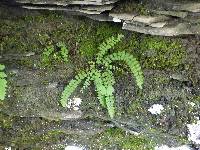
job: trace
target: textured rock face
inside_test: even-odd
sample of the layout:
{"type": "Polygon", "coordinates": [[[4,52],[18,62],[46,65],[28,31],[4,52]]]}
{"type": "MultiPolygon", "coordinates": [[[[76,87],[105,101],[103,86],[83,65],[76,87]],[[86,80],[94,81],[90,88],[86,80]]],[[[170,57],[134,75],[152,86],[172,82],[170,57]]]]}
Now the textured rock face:
{"type": "Polygon", "coordinates": [[[21,3],[26,6],[22,6],[25,8],[32,9],[42,9],[57,10],[61,10],[69,12],[79,12],[83,14],[99,14],[105,11],[111,10],[114,6],[113,4],[118,1],[116,0],[66,0],[68,1],[60,0],[39,0],[18,0],[15,2],[21,3]],[[26,4],[28,4],[33,4],[30,6],[26,4]],[[42,5],[47,5],[44,7],[40,5],[42,5]]]}
{"type": "Polygon", "coordinates": [[[21,3],[25,3],[40,4],[49,4],[60,5],[64,6],[73,4],[76,5],[74,4],[79,5],[102,5],[111,4],[117,1],[115,0],[17,0],[17,2],[21,3]]]}
{"type": "Polygon", "coordinates": [[[122,29],[153,35],[172,36],[192,34],[200,34],[200,24],[199,26],[200,18],[200,2],[196,2],[186,1],[183,2],[179,0],[175,1],[169,0],[148,0],[150,1],[142,0],[138,2],[134,1],[121,1],[116,4],[117,0],[103,0],[89,1],[85,0],[79,1],[73,0],[65,1],[59,0],[61,1],[50,0],[52,1],[36,0],[18,0],[17,3],[22,3],[24,8],[33,9],[42,9],[57,10],[61,10],[69,12],[76,12],[75,15],[83,15],[95,20],[104,21],[110,21],[123,22],[122,29]],[[110,11],[109,15],[101,14],[106,11],[110,11]],[[32,3],[34,5],[28,5],[32,3]],[[118,19],[118,21],[115,20],[118,19]]]}
{"type": "MultiPolygon", "coordinates": [[[[1,38],[0,43],[0,62],[6,65],[6,72],[8,76],[8,94],[6,100],[0,103],[0,149],[6,149],[2,145],[11,146],[15,148],[40,149],[53,149],[51,146],[55,144],[75,143],[87,145],[93,140],[95,144],[89,149],[102,149],[102,144],[106,145],[104,149],[131,149],[129,143],[139,143],[142,148],[135,146],[140,150],[148,150],[145,145],[154,142],[158,145],[165,144],[169,146],[177,146],[189,143],[188,136],[187,124],[192,124],[199,119],[200,111],[199,97],[200,93],[200,41],[198,36],[189,36],[181,38],[173,37],[167,38],[134,33],[126,31],[122,31],[120,26],[115,26],[115,24],[99,23],[83,18],[68,16],[48,11],[33,11],[25,9],[18,9],[14,10],[12,6],[9,11],[8,7],[0,9],[1,26],[0,31],[1,38]],[[116,100],[116,116],[112,121],[108,115],[107,110],[101,107],[95,93],[93,85],[82,94],[79,87],[70,98],[83,99],[78,111],[72,108],[62,108],[59,102],[60,95],[64,87],[74,76],[81,69],[86,67],[89,55],[83,55],[90,53],[96,53],[97,46],[108,37],[117,35],[119,33],[123,33],[126,38],[113,50],[125,50],[137,55],[144,72],[145,80],[143,90],[139,91],[135,84],[135,80],[125,71],[124,73],[116,72],[115,96],[116,100]],[[48,66],[41,66],[42,54],[47,45],[51,44],[55,46],[59,41],[64,41],[69,47],[70,53],[69,62],[65,64],[56,59],[57,50],[52,56],[48,66]],[[107,129],[115,130],[116,128],[124,131],[124,134],[118,133],[113,141],[110,131],[105,134],[101,135],[107,129]],[[58,141],[51,141],[49,136],[59,136],[58,141]],[[97,142],[103,138],[104,141],[97,146],[97,142]],[[150,141],[140,140],[143,136],[150,141]],[[158,110],[149,111],[154,108],[158,110]],[[105,137],[109,137],[112,139],[105,139],[105,137]],[[123,139],[128,136],[128,140],[123,139]],[[111,140],[112,144],[108,143],[111,140]],[[117,144],[121,142],[120,146],[117,144]]],[[[139,22],[140,21],[149,26],[153,24],[156,28],[165,26],[159,22],[166,22],[172,17],[168,16],[161,17],[159,16],[149,17],[143,13],[142,18],[138,17],[137,12],[134,14],[124,12],[120,14],[113,11],[107,20],[119,17],[115,21],[123,20],[129,22],[132,20],[139,22]]],[[[186,13],[173,14],[173,15],[184,17],[186,13]]]]}

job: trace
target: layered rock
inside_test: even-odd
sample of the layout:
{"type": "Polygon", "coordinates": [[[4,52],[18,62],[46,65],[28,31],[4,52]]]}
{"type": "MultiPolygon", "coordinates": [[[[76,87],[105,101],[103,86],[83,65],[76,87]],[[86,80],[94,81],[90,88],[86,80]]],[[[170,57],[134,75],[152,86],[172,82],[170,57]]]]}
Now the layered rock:
{"type": "Polygon", "coordinates": [[[52,1],[34,0],[18,0],[17,2],[22,4],[24,8],[31,9],[41,9],[56,10],[60,10],[68,12],[77,12],[73,15],[83,15],[95,20],[104,21],[123,22],[122,29],[153,35],[172,36],[194,34],[199,34],[200,28],[199,21],[200,23],[200,3],[198,2],[184,1],[184,2],[177,0],[178,1],[164,0],[159,1],[157,0],[151,0],[149,1],[141,0],[139,4],[134,1],[119,1],[121,2],[116,4],[117,0],[103,0],[89,1],[85,0],[79,1],[73,0],[65,1],[59,0],[61,1],[50,0],[52,1]],[[101,14],[108,11],[109,11],[109,15],[101,14]]]}
{"type": "MultiPolygon", "coordinates": [[[[118,34],[121,30],[113,31],[117,29],[112,23],[104,27],[105,23],[100,24],[96,29],[97,22],[90,23],[85,17],[84,21],[78,18],[60,15],[49,12],[42,16],[43,12],[20,9],[15,10],[11,7],[11,11],[6,8],[0,8],[1,24],[0,33],[1,37],[0,44],[0,63],[5,65],[8,83],[7,94],[5,101],[0,102],[0,149],[5,149],[5,146],[12,146],[12,148],[43,149],[51,149],[54,144],[76,143],[84,145],[89,145],[92,140],[96,141],[91,149],[102,149],[102,142],[98,148],[96,144],[98,140],[104,137],[113,137],[109,134],[102,134],[106,129],[115,130],[121,129],[126,134],[116,134],[117,142],[112,145],[107,144],[103,149],[123,149],[118,144],[119,140],[124,143],[124,139],[129,135],[125,142],[130,141],[133,136],[137,138],[132,143],[138,142],[146,148],[146,144],[154,142],[158,145],[178,146],[184,144],[190,144],[198,140],[199,135],[195,133],[196,137],[195,141],[188,141],[195,138],[188,138],[188,125],[195,122],[199,119],[200,111],[199,99],[200,91],[200,52],[199,36],[191,36],[180,38],[160,38],[152,36],[147,36],[143,34],[132,34],[129,32],[123,32],[126,37],[119,47],[119,51],[123,49],[132,53],[136,53],[141,63],[144,72],[145,80],[144,86],[141,92],[135,84],[135,79],[129,74],[125,72],[116,72],[115,97],[116,114],[114,119],[110,119],[107,110],[101,107],[96,96],[95,88],[93,85],[82,93],[79,86],[70,99],[78,98],[83,100],[78,109],[73,107],[67,108],[61,107],[59,100],[64,87],[75,75],[79,70],[86,67],[87,58],[82,55],[80,46],[85,45],[85,53],[94,52],[97,45],[93,46],[93,43],[98,44],[106,38],[113,35],[118,34]],[[41,65],[43,49],[50,44],[54,45],[63,40],[69,47],[69,61],[66,65],[61,61],[50,61],[47,67],[41,65]],[[55,142],[49,141],[49,135],[59,135],[59,140],[55,142]],[[160,106],[160,110],[149,111],[154,106],[160,106]],[[140,140],[142,136],[151,141],[140,140]],[[167,43],[165,39],[169,40],[167,43]]],[[[97,15],[87,15],[97,20],[100,15],[102,20],[110,20],[128,22],[132,20],[145,24],[150,27],[153,23],[155,28],[159,27],[164,28],[160,22],[167,22],[174,17],[163,15],[161,18],[159,14],[148,18],[144,11],[142,15],[137,12],[133,13],[125,12],[121,13],[112,11],[109,17],[105,14],[97,15]]],[[[184,18],[187,12],[186,13],[172,14],[184,18]]],[[[52,54],[52,60],[56,59],[57,49],[53,56],[52,54]]],[[[103,140],[104,144],[113,140],[103,140]]]]}
{"type": "Polygon", "coordinates": [[[23,7],[25,8],[32,9],[41,9],[56,10],[60,10],[70,12],[79,12],[85,14],[99,14],[105,11],[111,10],[114,6],[113,4],[118,1],[116,0],[66,0],[68,1],[61,0],[57,1],[53,0],[49,1],[50,0],[17,0],[16,2],[20,3],[24,5],[23,7]],[[43,5],[45,6],[42,6],[43,5]]]}

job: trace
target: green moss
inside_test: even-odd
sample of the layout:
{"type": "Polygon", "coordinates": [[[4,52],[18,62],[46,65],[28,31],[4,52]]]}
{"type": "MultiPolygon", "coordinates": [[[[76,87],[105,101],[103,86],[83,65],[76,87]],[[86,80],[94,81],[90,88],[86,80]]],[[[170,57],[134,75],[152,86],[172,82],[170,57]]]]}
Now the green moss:
{"type": "Polygon", "coordinates": [[[12,117],[9,116],[2,113],[0,113],[0,127],[3,128],[11,128],[13,123],[13,121],[12,117]]]}
{"type": "Polygon", "coordinates": [[[66,37],[68,37],[69,33],[68,30],[72,28],[71,24],[73,24],[71,22],[66,20],[62,15],[55,14],[54,12],[50,13],[46,13],[44,12],[39,15],[28,15],[16,18],[11,21],[3,20],[2,19],[0,23],[1,27],[0,32],[1,33],[3,34],[0,42],[2,48],[0,48],[6,52],[6,53],[10,52],[13,53],[17,50],[18,53],[22,53],[26,51],[33,51],[38,53],[41,52],[44,47],[50,43],[56,43],[61,41],[65,41],[66,37]],[[62,33],[61,35],[57,33],[62,33]],[[63,36],[65,33],[65,37],[63,36]],[[66,28],[68,29],[63,29],[66,28]]]}
{"type": "Polygon", "coordinates": [[[55,131],[50,131],[44,134],[41,138],[42,141],[54,142],[59,141],[59,137],[63,136],[66,134],[62,132],[64,131],[57,130],[53,130],[55,131]]]}
{"type": "Polygon", "coordinates": [[[122,149],[129,150],[127,149],[136,150],[153,150],[154,144],[156,143],[154,143],[145,137],[141,136],[136,136],[129,134],[126,133],[120,129],[114,128],[113,128],[106,130],[106,131],[99,135],[94,138],[94,136],[92,139],[97,147],[99,146],[100,149],[104,149],[105,147],[109,149],[113,148],[122,149]]]}
{"type": "MultiPolygon", "coordinates": [[[[142,115],[140,114],[144,115],[144,113],[147,113],[147,109],[143,106],[143,102],[139,99],[135,99],[135,101],[134,99],[128,109],[128,113],[130,114],[130,113],[135,115],[133,116],[142,115]]],[[[140,119],[142,119],[141,117],[140,119]]]]}
{"type": "Polygon", "coordinates": [[[194,102],[195,101],[200,103],[200,96],[195,96],[194,98],[194,102]]]}
{"type": "MultiPolygon", "coordinates": [[[[60,141],[60,137],[64,136],[65,135],[62,131],[58,130],[46,131],[48,132],[40,133],[39,131],[40,129],[45,127],[45,125],[48,125],[48,121],[47,123],[46,121],[37,119],[37,122],[36,120],[31,123],[29,123],[25,121],[22,121],[26,124],[22,125],[21,124],[22,129],[17,132],[16,134],[12,135],[11,140],[12,138],[11,142],[16,146],[22,148],[28,148],[37,149],[41,149],[41,145],[42,147],[49,144],[53,145],[53,143],[56,143],[60,141]]],[[[17,123],[20,120],[16,120],[17,123]]]]}
{"type": "Polygon", "coordinates": [[[98,41],[101,42],[102,42],[106,39],[112,36],[116,36],[121,33],[123,33],[123,30],[122,32],[121,27],[116,25],[116,26],[110,23],[99,23],[96,27],[96,36],[98,37],[98,41]]]}
{"type": "Polygon", "coordinates": [[[81,55],[84,56],[91,58],[94,56],[97,51],[95,39],[91,39],[93,38],[89,39],[82,39],[80,42],[80,44],[79,47],[80,45],[79,50],[81,55]]]}
{"type": "Polygon", "coordinates": [[[145,7],[145,5],[140,3],[136,3],[135,1],[130,0],[126,0],[124,3],[124,1],[121,3],[114,9],[113,10],[114,13],[136,13],[140,15],[147,15],[149,14],[149,10],[145,7]]]}
{"type": "MultiPolygon", "coordinates": [[[[69,53],[70,57],[75,57],[79,58],[79,56],[85,57],[88,59],[93,59],[93,56],[98,52],[97,46],[103,41],[109,37],[114,36],[121,33],[126,35],[126,39],[118,45],[115,49],[121,50],[125,50],[137,56],[144,68],[159,69],[175,68],[181,65],[183,61],[186,54],[184,49],[181,45],[181,42],[175,39],[171,40],[167,38],[149,36],[145,36],[142,38],[139,37],[139,34],[133,33],[128,32],[121,30],[121,26],[115,25],[110,23],[106,23],[96,22],[86,19],[81,19],[67,18],[62,14],[57,14],[54,12],[48,13],[45,11],[38,15],[28,15],[16,18],[11,21],[5,20],[1,20],[0,24],[1,26],[0,32],[2,35],[0,42],[1,49],[1,53],[16,53],[16,51],[21,54],[25,52],[34,52],[39,55],[42,54],[44,48],[48,45],[53,44],[53,45],[61,41],[68,45],[69,45],[69,53]]],[[[137,6],[136,8],[141,12],[145,11],[142,6],[138,7],[138,4],[132,5],[126,5],[126,7],[132,6],[137,6]]],[[[29,66],[33,66],[32,62],[24,61],[29,66]]],[[[132,3],[131,1],[127,1],[126,3],[132,3]]],[[[128,8],[126,9],[130,10],[133,8],[128,8]]]]}
{"type": "Polygon", "coordinates": [[[184,48],[182,46],[180,41],[174,39],[173,41],[166,38],[158,37],[147,36],[142,39],[140,45],[140,52],[141,50],[140,60],[144,67],[144,68],[159,69],[165,69],[169,68],[171,69],[176,68],[181,65],[182,65],[184,60],[186,56],[186,52],[184,48]]]}
{"type": "Polygon", "coordinates": [[[112,36],[116,36],[120,33],[122,33],[122,29],[121,31],[120,27],[114,26],[112,24],[106,23],[91,23],[91,26],[88,26],[88,24],[83,24],[80,27],[76,40],[78,41],[79,45],[79,51],[82,56],[87,56],[85,57],[93,58],[93,57],[98,51],[97,46],[98,48],[99,43],[101,43],[106,39],[112,36]]]}
{"type": "Polygon", "coordinates": [[[28,58],[26,58],[23,59],[15,62],[19,62],[17,63],[23,66],[28,68],[32,68],[34,65],[34,61],[31,59],[27,57],[28,58]]]}
{"type": "Polygon", "coordinates": [[[158,84],[165,84],[169,83],[170,80],[171,79],[161,75],[157,75],[155,79],[155,82],[158,84]]]}

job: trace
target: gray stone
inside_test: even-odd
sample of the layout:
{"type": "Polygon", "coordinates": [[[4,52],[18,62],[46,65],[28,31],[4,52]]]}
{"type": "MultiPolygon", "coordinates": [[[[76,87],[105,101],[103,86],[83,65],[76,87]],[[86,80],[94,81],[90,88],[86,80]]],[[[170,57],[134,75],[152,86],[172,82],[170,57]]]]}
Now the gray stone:
{"type": "Polygon", "coordinates": [[[20,3],[24,3],[25,5],[25,3],[38,4],[42,4],[47,5],[45,4],[58,5],[65,6],[73,4],[71,5],[105,5],[114,3],[118,0],[15,0],[20,3]]]}
{"type": "Polygon", "coordinates": [[[154,12],[155,13],[161,15],[159,14],[163,15],[172,16],[181,18],[185,18],[188,14],[188,12],[180,11],[161,11],[157,10],[159,11],[156,10],[152,12],[154,12]]]}
{"type": "Polygon", "coordinates": [[[200,25],[194,25],[192,26],[188,23],[180,23],[176,25],[172,26],[167,26],[156,28],[149,26],[143,26],[139,25],[136,23],[124,22],[122,29],[126,29],[127,30],[138,32],[146,34],[156,35],[169,36],[175,36],[187,34],[200,34],[200,25]]]}
{"type": "Polygon", "coordinates": [[[159,22],[166,21],[170,19],[169,17],[163,16],[159,15],[161,16],[148,16],[140,15],[142,16],[137,16],[132,19],[131,22],[138,22],[146,24],[150,24],[159,22]]]}
{"type": "Polygon", "coordinates": [[[132,14],[124,13],[117,13],[119,14],[113,13],[111,13],[108,15],[114,18],[117,18],[121,20],[133,20],[134,17],[138,15],[133,13],[132,14]]]}
{"type": "Polygon", "coordinates": [[[135,1],[116,3],[119,0],[66,0],[68,1],[60,0],[57,1],[53,0],[17,0],[17,2],[21,3],[23,8],[32,9],[40,9],[57,10],[64,11],[69,14],[74,15],[78,15],[85,16],[94,20],[103,21],[124,22],[122,28],[128,30],[146,34],[168,36],[173,36],[191,34],[199,34],[199,27],[198,23],[200,22],[200,3],[196,2],[186,1],[182,2],[178,0],[142,0],[142,3],[136,3],[135,1]],[[126,7],[134,10],[126,12],[126,7]],[[124,7],[114,7],[117,5],[121,5],[124,7]],[[101,14],[104,12],[108,12],[109,13],[101,14]],[[130,7],[136,7],[134,8],[130,7]]]}

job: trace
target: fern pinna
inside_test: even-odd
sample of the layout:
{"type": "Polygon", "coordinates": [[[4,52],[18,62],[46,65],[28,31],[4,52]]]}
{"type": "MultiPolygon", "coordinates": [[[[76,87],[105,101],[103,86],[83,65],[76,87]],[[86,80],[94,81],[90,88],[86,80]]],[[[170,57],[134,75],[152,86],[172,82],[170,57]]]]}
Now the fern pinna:
{"type": "Polygon", "coordinates": [[[124,51],[117,52],[110,54],[108,54],[108,50],[114,47],[117,43],[121,41],[124,36],[120,34],[116,37],[111,37],[101,44],[98,46],[99,51],[97,54],[96,61],[92,62],[91,61],[89,67],[84,73],[84,71],[75,76],[75,79],[71,80],[67,86],[65,88],[62,94],[61,99],[60,101],[63,107],[66,107],[68,103],[69,98],[72,93],[82,81],[85,81],[82,90],[86,89],[90,84],[92,80],[96,88],[97,94],[97,98],[98,98],[101,105],[105,108],[107,108],[109,116],[113,119],[115,112],[115,108],[114,87],[115,81],[114,76],[112,71],[116,69],[121,69],[120,67],[114,66],[113,61],[123,61],[128,68],[130,68],[130,72],[135,76],[137,86],[141,89],[143,84],[144,80],[143,74],[139,63],[131,54],[124,51]]]}
{"type": "Polygon", "coordinates": [[[4,100],[6,95],[7,81],[5,78],[8,76],[2,71],[5,69],[5,66],[1,64],[0,65],[0,100],[4,100]]]}

